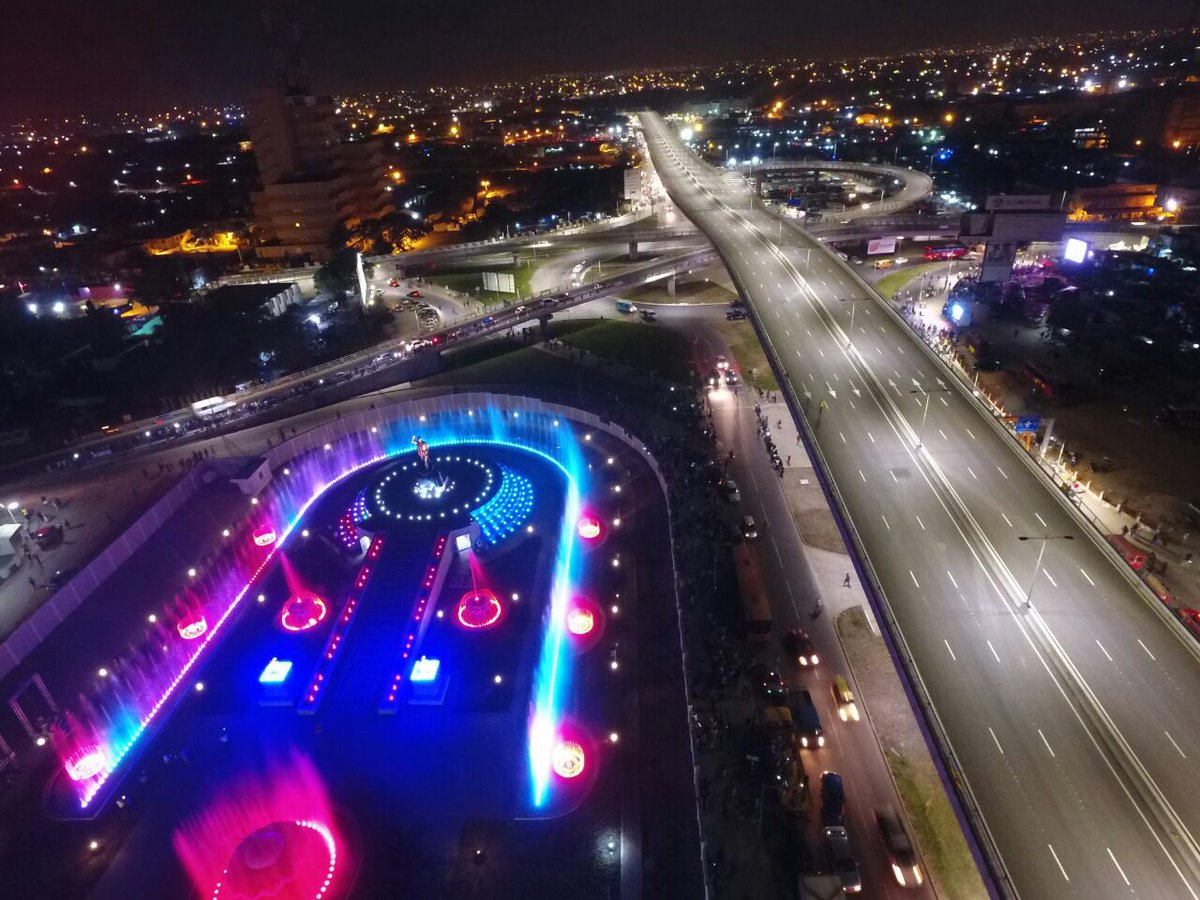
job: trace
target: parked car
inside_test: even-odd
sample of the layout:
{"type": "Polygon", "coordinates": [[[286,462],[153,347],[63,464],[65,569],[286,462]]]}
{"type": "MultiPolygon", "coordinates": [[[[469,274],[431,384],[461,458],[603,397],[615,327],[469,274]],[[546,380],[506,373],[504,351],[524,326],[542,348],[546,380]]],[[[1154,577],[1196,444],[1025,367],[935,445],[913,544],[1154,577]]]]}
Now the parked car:
{"type": "Polygon", "coordinates": [[[747,314],[745,310],[740,308],[729,309],[725,314],[725,318],[732,321],[737,320],[743,320],[747,318],[747,314]]]}
{"type": "Polygon", "coordinates": [[[853,857],[848,833],[843,826],[827,826],[824,830],[831,866],[840,879],[843,891],[847,893],[859,893],[862,889],[862,882],[858,864],[853,857]]]}
{"type": "Polygon", "coordinates": [[[726,479],[722,486],[722,491],[727,502],[734,503],[740,502],[740,491],[736,482],[732,479],[726,479]]]}

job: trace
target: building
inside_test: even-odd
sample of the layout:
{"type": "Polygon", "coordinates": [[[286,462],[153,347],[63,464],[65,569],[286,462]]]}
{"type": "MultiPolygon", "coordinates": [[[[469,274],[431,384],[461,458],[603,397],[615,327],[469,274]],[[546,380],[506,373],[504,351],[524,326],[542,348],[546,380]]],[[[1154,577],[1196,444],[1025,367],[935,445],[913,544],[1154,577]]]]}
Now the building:
{"type": "Polygon", "coordinates": [[[337,224],[346,220],[376,218],[393,210],[386,185],[387,173],[379,144],[373,141],[339,142],[334,124],[335,110],[333,98],[276,87],[257,92],[249,105],[249,129],[262,189],[251,195],[259,241],[258,256],[272,258],[325,258],[330,254],[329,240],[337,224]]]}
{"type": "Polygon", "coordinates": [[[206,301],[216,308],[231,314],[259,318],[278,317],[287,309],[301,301],[301,291],[296,283],[274,283],[234,285],[223,286],[206,294],[206,301]]]}
{"type": "Polygon", "coordinates": [[[1200,146],[1200,83],[1190,82],[1172,98],[1168,106],[1162,136],[1164,146],[1177,150],[1200,146]]]}
{"type": "Polygon", "coordinates": [[[1071,192],[1068,202],[1068,214],[1071,221],[1135,221],[1157,216],[1162,212],[1157,203],[1159,190],[1157,184],[1127,183],[1118,183],[1091,187],[1078,187],[1071,192]]]}

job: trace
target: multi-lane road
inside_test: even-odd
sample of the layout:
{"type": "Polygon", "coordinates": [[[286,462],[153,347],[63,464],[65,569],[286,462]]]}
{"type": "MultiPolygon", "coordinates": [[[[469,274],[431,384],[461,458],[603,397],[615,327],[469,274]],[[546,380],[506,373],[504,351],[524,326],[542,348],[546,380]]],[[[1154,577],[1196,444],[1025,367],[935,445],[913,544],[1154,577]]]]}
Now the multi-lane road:
{"type": "Polygon", "coordinates": [[[1026,898],[1200,898],[1200,805],[1192,801],[1193,764],[1200,756],[1200,720],[1192,713],[1200,682],[1196,648],[1164,619],[977,403],[847,268],[799,230],[780,227],[774,215],[754,205],[739,179],[717,172],[687,151],[664,120],[648,113],[640,119],[654,164],[674,203],[713,241],[743,292],[795,412],[805,420],[812,445],[857,545],[862,573],[890,617],[892,635],[933,708],[932,723],[953,755],[955,776],[968,808],[974,807],[981,846],[996,851],[999,890],[1026,898]]]}

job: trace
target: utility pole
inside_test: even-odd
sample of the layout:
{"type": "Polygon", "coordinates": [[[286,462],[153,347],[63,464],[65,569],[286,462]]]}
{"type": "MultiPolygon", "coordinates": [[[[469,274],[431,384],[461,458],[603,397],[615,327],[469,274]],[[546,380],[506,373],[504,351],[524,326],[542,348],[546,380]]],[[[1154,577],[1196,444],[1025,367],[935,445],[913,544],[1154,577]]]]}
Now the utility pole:
{"type": "Polygon", "coordinates": [[[1073,535],[1066,534],[1064,535],[1019,536],[1018,540],[1022,541],[1033,540],[1040,542],[1040,549],[1024,604],[1026,610],[1031,609],[1031,599],[1037,576],[1039,572],[1047,542],[1053,540],[1075,540],[1073,535]]]}

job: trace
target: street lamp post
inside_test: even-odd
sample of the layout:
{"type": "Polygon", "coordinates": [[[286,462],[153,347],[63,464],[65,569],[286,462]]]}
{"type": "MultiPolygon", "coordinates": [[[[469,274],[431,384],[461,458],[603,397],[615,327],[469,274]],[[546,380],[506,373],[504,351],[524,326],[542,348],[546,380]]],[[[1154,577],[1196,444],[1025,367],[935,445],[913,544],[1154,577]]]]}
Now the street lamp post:
{"type": "Polygon", "coordinates": [[[918,383],[914,380],[915,388],[909,391],[910,393],[917,394],[925,394],[925,399],[922,420],[918,435],[917,450],[923,446],[923,436],[929,408],[930,399],[933,392],[942,393],[951,392],[949,388],[939,382],[939,387],[931,391],[918,383]]]}
{"type": "Polygon", "coordinates": [[[5,504],[4,507],[8,513],[13,524],[20,524],[14,514],[14,510],[19,509],[19,503],[16,501],[12,501],[5,504]]]}
{"type": "Polygon", "coordinates": [[[851,313],[848,335],[847,349],[851,346],[853,340],[852,335],[853,330],[856,306],[855,305],[857,302],[870,299],[866,297],[841,297],[837,298],[841,302],[845,302],[850,303],[851,313]]]}
{"type": "Polygon", "coordinates": [[[1050,535],[1032,536],[1024,535],[1017,538],[1021,541],[1034,540],[1040,542],[1040,548],[1033,574],[1024,604],[1026,610],[1031,609],[1031,602],[1032,594],[1040,568],[1047,542],[1053,540],[1074,540],[1074,536],[1069,534],[1063,535],[1050,535]]]}

